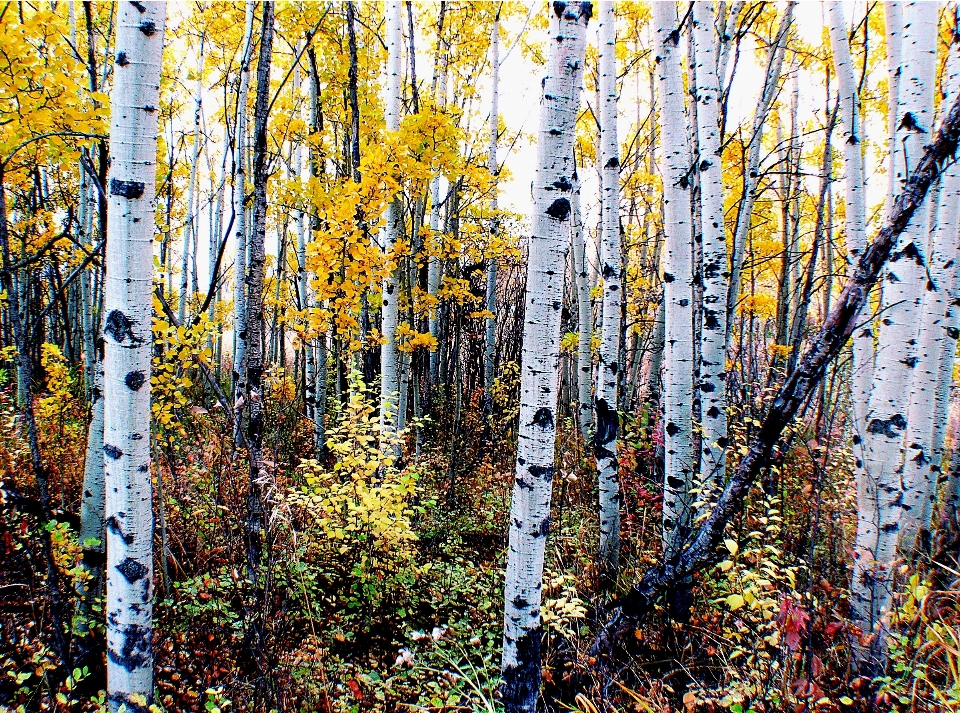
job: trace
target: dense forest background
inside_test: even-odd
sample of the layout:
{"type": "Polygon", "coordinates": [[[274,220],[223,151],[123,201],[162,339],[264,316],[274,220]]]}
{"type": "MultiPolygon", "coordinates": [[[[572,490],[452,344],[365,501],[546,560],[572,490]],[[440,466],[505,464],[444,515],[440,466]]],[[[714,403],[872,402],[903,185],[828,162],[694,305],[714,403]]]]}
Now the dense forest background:
{"type": "Polygon", "coordinates": [[[960,465],[955,358],[960,327],[960,11],[955,3],[915,2],[262,2],[7,2],[0,5],[0,667],[2,711],[648,711],[947,711],[960,709],[960,465]]]}

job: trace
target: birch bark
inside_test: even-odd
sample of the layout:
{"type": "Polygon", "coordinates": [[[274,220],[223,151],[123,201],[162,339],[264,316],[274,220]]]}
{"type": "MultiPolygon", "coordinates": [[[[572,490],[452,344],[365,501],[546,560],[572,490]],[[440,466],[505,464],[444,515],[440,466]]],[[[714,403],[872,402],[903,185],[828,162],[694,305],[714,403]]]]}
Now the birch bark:
{"type": "Polygon", "coordinates": [[[542,93],[533,229],[530,239],[525,304],[518,448],[511,511],[505,589],[505,614],[502,671],[502,699],[507,713],[534,712],[541,679],[541,627],[540,608],[545,547],[550,525],[551,490],[555,464],[555,434],[561,310],[564,268],[568,251],[574,168],[572,154],[585,50],[585,32],[593,8],[589,2],[557,2],[552,5],[548,65],[542,93]]]}
{"type": "Polygon", "coordinates": [[[713,2],[695,2],[693,6],[693,37],[697,70],[698,171],[700,178],[700,193],[703,255],[703,310],[700,354],[699,387],[702,404],[702,448],[699,471],[706,487],[715,482],[724,483],[727,436],[725,353],[726,321],[725,301],[730,277],[724,223],[724,204],[719,121],[720,86],[716,72],[718,39],[715,28],[716,16],[713,2]]]}
{"type": "Polygon", "coordinates": [[[656,33],[657,71],[663,158],[660,163],[664,170],[664,243],[663,266],[665,339],[663,359],[664,487],[663,528],[665,555],[668,560],[678,553],[689,532],[691,519],[690,496],[694,458],[692,439],[693,361],[692,219],[687,174],[691,161],[685,130],[686,122],[681,68],[682,52],[679,46],[680,25],[675,2],[658,2],[653,4],[653,20],[656,33]]]}
{"type": "MultiPolygon", "coordinates": [[[[237,401],[246,388],[246,359],[247,337],[246,292],[245,288],[247,247],[246,217],[245,206],[246,172],[247,103],[249,86],[250,63],[252,58],[254,6],[253,0],[247,0],[245,7],[245,38],[240,70],[240,82],[237,98],[237,113],[234,155],[233,204],[235,223],[236,251],[234,262],[234,337],[233,370],[234,395],[237,401]]],[[[238,420],[240,415],[238,407],[238,420]]]]}
{"type": "Polygon", "coordinates": [[[619,426],[618,403],[618,375],[620,367],[621,305],[623,263],[619,225],[619,192],[620,170],[617,123],[616,27],[613,0],[601,0],[599,7],[600,56],[599,63],[601,178],[601,257],[603,281],[603,301],[599,363],[595,404],[595,429],[593,445],[598,470],[601,568],[607,577],[615,578],[618,565],[620,537],[620,506],[621,498],[618,479],[617,440],[619,426]]]}
{"type": "Polygon", "coordinates": [[[178,316],[181,324],[186,324],[185,320],[188,297],[188,272],[191,244],[196,265],[197,217],[195,206],[195,198],[201,141],[201,122],[204,57],[204,43],[205,37],[201,34],[199,52],[198,74],[195,85],[194,100],[193,151],[187,195],[187,218],[184,230],[181,282],[178,309],[178,316]]]}
{"type": "MultiPolygon", "coordinates": [[[[863,538],[859,529],[854,565],[853,600],[855,621],[866,631],[880,629],[869,651],[857,649],[855,655],[858,665],[867,672],[881,665],[884,657],[885,618],[891,601],[892,569],[900,536],[903,492],[900,481],[903,474],[902,448],[909,406],[903,387],[911,382],[917,358],[917,329],[922,297],[921,287],[926,283],[925,243],[926,219],[920,213],[900,236],[888,265],[884,289],[884,307],[868,414],[865,440],[866,498],[876,500],[876,519],[870,523],[862,522],[872,508],[857,522],[864,525],[863,538]]],[[[936,65],[936,33],[939,7],[935,4],[911,3],[904,6],[902,82],[897,100],[897,118],[895,142],[891,149],[898,187],[905,184],[923,154],[923,147],[932,131],[933,101],[933,75],[936,65]]]]}
{"type": "MultiPolygon", "coordinates": [[[[395,336],[399,317],[399,270],[392,269],[382,285],[381,331],[383,342],[381,346],[381,380],[380,423],[387,434],[396,430],[399,387],[397,368],[397,357],[398,353],[395,336]]],[[[401,6],[399,0],[387,0],[386,7],[387,76],[385,104],[386,131],[393,132],[399,131],[400,117],[401,42],[401,6]]],[[[388,205],[382,248],[388,263],[392,261],[393,248],[401,230],[402,212],[398,201],[395,197],[388,205]]]]}
{"type": "Polygon", "coordinates": [[[150,397],[153,252],[158,104],[166,6],[164,2],[120,4],[116,41],[117,50],[111,99],[109,207],[103,334],[104,441],[106,493],[105,511],[107,558],[107,691],[110,710],[146,711],[153,701],[153,518],[150,467],[150,397]]]}
{"type": "Polygon", "coordinates": [[[592,348],[593,310],[584,236],[580,203],[580,183],[574,166],[572,202],[572,217],[571,232],[578,300],[578,351],[577,356],[578,410],[581,433],[585,444],[591,443],[593,428],[592,392],[592,348]]]}

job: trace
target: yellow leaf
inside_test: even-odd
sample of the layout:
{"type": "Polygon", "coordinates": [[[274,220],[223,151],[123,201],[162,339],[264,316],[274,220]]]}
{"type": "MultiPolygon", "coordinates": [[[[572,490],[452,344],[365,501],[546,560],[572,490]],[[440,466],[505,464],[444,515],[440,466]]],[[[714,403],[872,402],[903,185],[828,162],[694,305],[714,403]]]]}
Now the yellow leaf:
{"type": "Polygon", "coordinates": [[[738,553],[739,547],[736,541],[729,539],[725,539],[724,543],[726,547],[732,556],[734,556],[738,553]]]}
{"type": "Polygon", "coordinates": [[[726,598],[726,602],[732,611],[734,611],[744,606],[745,600],[743,596],[739,594],[731,594],[726,598]]]}

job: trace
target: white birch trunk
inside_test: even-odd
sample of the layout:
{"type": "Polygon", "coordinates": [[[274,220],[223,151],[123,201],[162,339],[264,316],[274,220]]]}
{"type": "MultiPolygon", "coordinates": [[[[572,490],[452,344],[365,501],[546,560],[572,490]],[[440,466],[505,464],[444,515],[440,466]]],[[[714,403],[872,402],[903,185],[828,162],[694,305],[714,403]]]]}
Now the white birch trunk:
{"type": "Polygon", "coordinates": [[[689,185],[686,176],[691,160],[686,134],[686,118],[681,67],[682,51],[678,45],[680,32],[676,4],[672,2],[653,3],[653,19],[656,35],[658,90],[663,157],[664,231],[663,271],[665,339],[663,376],[664,470],[663,532],[667,560],[676,554],[689,533],[692,477],[695,456],[692,439],[693,357],[692,221],[689,185]]]}
{"type": "Polygon", "coordinates": [[[601,0],[599,7],[600,57],[599,55],[601,202],[601,267],[603,278],[603,301],[599,363],[595,404],[595,431],[593,444],[598,473],[600,535],[599,549],[601,566],[607,576],[616,577],[620,539],[620,494],[618,478],[617,441],[619,426],[618,403],[618,375],[620,367],[621,305],[623,262],[619,226],[619,191],[620,171],[617,123],[616,27],[613,0],[601,0]]]}
{"type": "MultiPolygon", "coordinates": [[[[905,386],[911,383],[917,356],[916,344],[923,286],[926,282],[925,260],[926,223],[924,210],[902,233],[888,263],[884,291],[884,306],[865,436],[866,499],[875,499],[877,507],[874,522],[858,521],[865,527],[862,538],[859,530],[855,555],[853,602],[855,621],[866,631],[879,630],[871,652],[855,651],[859,664],[868,670],[881,663],[886,625],[881,619],[887,615],[892,594],[892,569],[899,541],[903,491],[901,484],[903,472],[902,448],[909,406],[905,386]]],[[[904,7],[903,58],[895,141],[892,147],[898,186],[905,182],[922,154],[925,140],[932,132],[933,102],[933,74],[936,64],[936,29],[939,9],[936,4],[910,3],[904,7]]]]}
{"type": "Polygon", "coordinates": [[[188,272],[189,260],[192,250],[194,258],[194,271],[196,262],[197,220],[197,214],[195,198],[201,141],[201,122],[204,57],[204,39],[201,35],[200,42],[198,72],[195,87],[194,106],[193,151],[187,195],[187,217],[184,233],[181,282],[178,309],[178,317],[181,324],[185,324],[186,310],[188,299],[188,272]]]}
{"type": "Polygon", "coordinates": [[[578,306],[578,345],[577,362],[578,408],[581,433],[586,445],[592,441],[593,423],[592,396],[592,350],[593,310],[584,236],[580,204],[580,185],[575,166],[573,181],[572,207],[573,211],[571,229],[575,276],[577,286],[578,306]]]}
{"type": "Polygon", "coordinates": [[[586,26],[593,8],[589,2],[558,2],[551,5],[550,49],[542,96],[532,236],[530,240],[525,304],[518,447],[511,509],[505,589],[505,613],[501,695],[507,713],[535,712],[541,678],[541,625],[540,610],[545,547],[550,525],[550,500],[554,472],[561,308],[570,226],[574,167],[572,153],[584,59],[586,26]]]}
{"type": "MultiPolygon", "coordinates": [[[[952,380],[952,359],[945,360],[945,345],[950,342],[947,332],[952,326],[952,299],[950,295],[958,253],[958,228],[960,224],[960,170],[955,163],[945,169],[939,184],[939,201],[931,204],[930,244],[927,250],[929,277],[923,297],[916,365],[910,391],[910,407],[907,419],[908,426],[905,440],[901,529],[901,551],[909,557],[917,545],[928,552],[931,542],[931,520],[942,456],[942,440],[946,425],[949,387],[952,380]],[[944,373],[947,360],[950,365],[950,373],[944,373]]],[[[960,88],[960,44],[954,42],[951,46],[944,79],[944,102],[948,107],[960,88]]]]}
{"type": "MultiPolygon", "coordinates": [[[[237,99],[237,113],[234,162],[233,193],[234,226],[236,241],[234,264],[234,336],[233,371],[234,397],[238,401],[246,389],[246,354],[247,332],[246,297],[245,285],[247,257],[247,240],[246,211],[244,201],[246,186],[246,163],[247,105],[250,71],[253,48],[253,34],[254,4],[252,0],[247,0],[245,7],[245,38],[240,70],[240,83],[237,99]]],[[[238,412],[237,427],[240,417],[238,412]]]]}
{"type": "MultiPolygon", "coordinates": [[[[86,451],[80,516],[81,520],[80,539],[83,555],[81,566],[91,577],[89,581],[81,580],[77,588],[84,616],[89,616],[100,586],[103,561],[106,549],[104,526],[105,510],[105,484],[103,443],[104,433],[103,364],[100,358],[93,358],[92,386],[90,391],[91,413],[86,451]]],[[[88,631],[90,621],[79,621],[79,627],[82,632],[88,631]]]]}
{"type": "MultiPolygon", "coordinates": [[[[446,194],[448,187],[448,181],[437,175],[431,182],[431,200],[430,229],[435,241],[439,237],[440,225],[440,210],[441,196],[446,194]]],[[[429,295],[436,298],[439,292],[442,268],[441,259],[430,253],[428,257],[428,266],[427,289],[429,295]]],[[[445,54],[442,59],[444,66],[440,72],[439,87],[435,100],[439,107],[445,107],[447,98],[447,86],[448,74],[447,59],[445,54]]],[[[428,320],[428,329],[431,336],[437,340],[439,336],[439,304],[431,308],[428,320]]],[[[439,376],[439,346],[430,352],[430,382],[435,385],[439,376]]],[[[441,63],[441,52],[438,46],[435,63],[441,63]]],[[[441,47],[443,43],[442,37],[438,42],[441,47]]]]}
{"type": "MultiPolygon", "coordinates": [[[[866,243],[865,185],[862,146],[860,135],[860,101],[857,88],[857,79],[850,52],[847,27],[841,4],[834,0],[828,4],[830,37],[839,89],[839,117],[841,126],[845,190],[845,234],[850,274],[855,270],[866,243]]],[[[863,441],[874,366],[874,333],[870,322],[855,329],[852,339],[851,390],[852,421],[851,428],[855,459],[854,470],[858,481],[864,477],[863,465],[864,459],[863,441]]]]}
{"type": "Polygon", "coordinates": [[[130,711],[146,711],[153,701],[153,519],[150,462],[150,398],[153,253],[157,134],[160,75],[166,8],[163,2],[120,4],[111,107],[108,233],[104,306],[104,441],[106,493],[105,512],[107,556],[107,688],[110,710],[116,712],[124,704],[130,711]]]}
{"type": "MultiPolygon", "coordinates": [[[[498,156],[499,112],[499,17],[495,17],[491,34],[490,57],[492,72],[491,105],[489,121],[490,138],[488,160],[488,170],[493,180],[492,195],[490,201],[490,230],[491,242],[495,239],[499,231],[498,206],[498,156]]],[[[484,380],[484,406],[489,416],[492,406],[492,397],[490,392],[494,379],[496,319],[496,297],[498,258],[494,251],[490,249],[487,258],[486,293],[486,310],[492,314],[485,319],[484,380]]]]}
{"type": "Polygon", "coordinates": [[[719,121],[720,84],[715,70],[718,40],[715,28],[716,18],[713,2],[695,2],[693,6],[693,38],[696,56],[698,163],[700,189],[703,265],[702,270],[703,294],[699,384],[702,418],[702,450],[700,456],[700,472],[704,487],[724,482],[727,435],[726,390],[726,316],[725,301],[728,289],[729,270],[724,223],[724,203],[719,121]]]}
{"type": "MultiPolygon", "coordinates": [[[[383,341],[381,348],[381,367],[380,420],[382,428],[388,433],[395,431],[397,424],[397,404],[399,389],[397,366],[398,353],[395,336],[399,318],[399,287],[398,280],[399,270],[392,270],[383,282],[382,291],[381,333],[383,341]]],[[[387,0],[386,8],[387,76],[385,106],[386,131],[397,132],[400,124],[401,37],[401,5],[399,0],[387,0]]],[[[401,229],[402,214],[396,197],[388,205],[382,249],[388,262],[401,229]]]]}

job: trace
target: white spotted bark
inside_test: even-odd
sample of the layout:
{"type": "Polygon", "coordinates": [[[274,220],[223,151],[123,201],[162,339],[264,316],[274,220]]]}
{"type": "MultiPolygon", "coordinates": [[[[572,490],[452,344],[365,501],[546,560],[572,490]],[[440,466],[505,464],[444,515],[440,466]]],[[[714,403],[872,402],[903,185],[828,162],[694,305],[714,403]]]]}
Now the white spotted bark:
{"type": "Polygon", "coordinates": [[[544,553],[550,526],[551,491],[554,473],[561,311],[572,207],[573,145],[584,59],[586,26],[593,8],[589,2],[558,2],[551,4],[550,49],[542,95],[532,235],[529,244],[522,355],[519,428],[515,479],[512,497],[505,589],[505,610],[501,697],[507,713],[535,712],[541,678],[541,602],[544,553]]]}
{"type": "MultiPolygon", "coordinates": [[[[945,394],[953,377],[942,370],[952,309],[949,293],[958,254],[957,236],[960,205],[960,171],[955,163],[946,167],[939,184],[939,200],[931,203],[931,230],[927,252],[928,278],[923,296],[915,365],[910,391],[910,402],[903,456],[904,462],[900,550],[909,557],[917,546],[928,552],[930,547],[932,509],[939,474],[942,444],[936,444],[944,430],[947,415],[945,394]]],[[[960,44],[953,42],[944,79],[944,102],[948,106],[960,86],[960,44]]]]}
{"type": "Polygon", "coordinates": [[[724,482],[725,464],[725,449],[727,441],[726,382],[725,366],[726,316],[725,302],[728,289],[729,270],[724,223],[724,203],[719,121],[720,86],[716,72],[719,39],[715,28],[716,16],[714,2],[695,2],[693,6],[693,38],[696,58],[697,102],[698,171],[700,179],[701,224],[703,255],[702,277],[703,285],[702,324],[700,342],[699,388],[702,407],[702,439],[699,471],[705,486],[724,482]]]}
{"type": "MultiPolygon", "coordinates": [[[[382,285],[381,333],[383,341],[381,348],[381,381],[380,422],[387,433],[396,430],[399,387],[397,364],[398,354],[395,336],[399,318],[399,270],[392,270],[382,285]]],[[[401,3],[397,0],[388,0],[386,7],[387,79],[386,84],[385,111],[386,128],[389,133],[398,131],[400,123],[401,39],[401,3]]],[[[392,250],[401,230],[402,213],[398,202],[395,198],[388,205],[382,246],[386,259],[390,261],[392,250]]]]}
{"type": "MultiPolygon", "coordinates": [[[[845,194],[845,238],[848,255],[849,270],[852,274],[866,245],[865,185],[862,146],[860,134],[861,115],[856,73],[851,57],[848,35],[848,28],[844,19],[842,6],[839,2],[833,1],[828,4],[830,37],[839,89],[839,114],[842,136],[845,194]]],[[[856,477],[858,481],[864,478],[863,464],[864,460],[863,444],[870,391],[872,386],[874,362],[874,333],[869,321],[856,329],[852,337],[851,389],[852,429],[856,477]]]]}
{"type": "MultiPolygon", "coordinates": [[[[874,513],[869,505],[859,519],[853,579],[853,615],[860,628],[879,633],[869,650],[856,649],[857,664],[867,673],[882,664],[886,626],[884,622],[892,596],[892,572],[900,537],[903,491],[901,480],[903,473],[902,449],[909,407],[907,386],[911,383],[917,356],[918,325],[921,312],[922,287],[926,284],[926,211],[920,211],[900,237],[887,265],[879,339],[865,435],[865,486],[860,503],[875,501],[876,509],[872,523],[864,520],[874,513]]],[[[898,186],[904,185],[923,153],[923,148],[932,132],[934,71],[936,66],[936,31],[939,7],[934,3],[910,3],[903,7],[903,53],[901,81],[897,100],[896,135],[891,149],[898,186]]]]}
{"type": "Polygon", "coordinates": [[[618,404],[618,380],[622,323],[621,305],[623,262],[619,226],[619,189],[620,173],[617,114],[616,31],[613,0],[600,0],[599,12],[600,55],[599,59],[601,200],[601,268],[603,280],[603,299],[599,363],[595,404],[595,428],[593,444],[598,473],[600,537],[600,562],[605,574],[614,578],[617,570],[620,540],[620,492],[618,476],[617,443],[619,425],[618,404]]]}
{"type": "Polygon", "coordinates": [[[592,349],[593,311],[590,283],[580,204],[580,183],[575,169],[573,181],[571,237],[578,303],[578,348],[577,357],[578,409],[581,433],[585,444],[591,443],[593,428],[592,392],[592,349]]]}
{"type": "Polygon", "coordinates": [[[689,532],[692,478],[694,459],[692,436],[693,362],[692,215],[687,174],[691,161],[687,139],[681,67],[682,51],[679,45],[680,23],[675,2],[653,2],[653,19],[656,35],[656,53],[662,146],[664,221],[663,277],[665,335],[663,361],[664,486],[663,527],[666,558],[670,558],[678,552],[689,532]]]}
{"type": "MultiPolygon", "coordinates": [[[[234,261],[234,335],[233,372],[234,395],[237,401],[246,389],[246,365],[247,333],[246,296],[245,284],[247,256],[247,237],[245,204],[246,170],[247,103],[249,88],[250,66],[253,50],[254,1],[247,0],[245,7],[245,38],[240,70],[240,82],[237,97],[237,116],[235,129],[233,193],[234,228],[236,240],[236,249],[234,261]]],[[[239,413],[237,427],[239,427],[239,413]]]]}
{"type": "Polygon", "coordinates": [[[188,272],[191,244],[195,256],[197,236],[197,213],[195,197],[201,144],[201,122],[204,57],[204,43],[205,37],[201,34],[199,52],[199,63],[195,85],[194,102],[194,120],[192,136],[193,144],[192,162],[190,169],[187,197],[187,216],[184,231],[181,281],[178,308],[178,317],[181,324],[186,324],[186,311],[188,300],[188,272]]]}
{"type": "Polygon", "coordinates": [[[150,380],[151,368],[153,252],[158,106],[166,4],[124,2],[119,5],[111,109],[108,232],[103,330],[104,352],[104,442],[106,494],[105,511],[107,558],[107,691],[110,710],[116,712],[125,704],[127,710],[145,713],[153,701],[153,519],[150,462],[150,380]]]}

